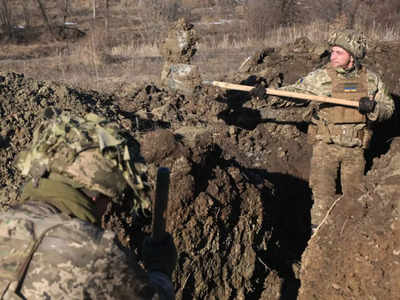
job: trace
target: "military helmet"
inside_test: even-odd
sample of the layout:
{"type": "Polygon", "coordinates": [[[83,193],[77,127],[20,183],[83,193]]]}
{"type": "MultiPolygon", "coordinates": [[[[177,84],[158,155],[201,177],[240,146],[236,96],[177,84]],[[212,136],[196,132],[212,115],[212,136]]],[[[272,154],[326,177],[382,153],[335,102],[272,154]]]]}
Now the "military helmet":
{"type": "Polygon", "coordinates": [[[21,171],[22,175],[32,177],[34,183],[39,181],[45,174],[57,174],[56,178],[74,187],[99,192],[113,199],[118,199],[128,186],[132,188],[138,201],[134,201],[142,208],[149,208],[151,202],[142,195],[146,187],[142,179],[145,169],[144,164],[138,162],[134,163],[131,157],[131,152],[128,148],[127,141],[122,135],[122,131],[117,123],[109,121],[93,113],[89,113],[83,118],[74,116],[67,112],[63,112],[57,116],[43,122],[34,130],[31,147],[26,151],[21,152],[17,160],[17,166],[21,171]]]}
{"type": "Polygon", "coordinates": [[[346,30],[336,31],[332,32],[328,40],[328,44],[332,47],[334,46],[338,46],[344,49],[350,53],[355,59],[361,59],[365,56],[367,45],[366,38],[363,34],[351,29],[344,29],[346,30]]]}

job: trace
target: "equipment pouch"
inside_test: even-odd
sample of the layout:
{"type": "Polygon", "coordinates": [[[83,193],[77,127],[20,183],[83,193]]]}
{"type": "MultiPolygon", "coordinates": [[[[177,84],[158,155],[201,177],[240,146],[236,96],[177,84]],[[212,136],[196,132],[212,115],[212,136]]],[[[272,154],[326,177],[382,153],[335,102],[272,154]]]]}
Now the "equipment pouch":
{"type": "Polygon", "coordinates": [[[365,128],[361,131],[363,131],[362,144],[362,148],[364,149],[368,149],[373,135],[373,133],[372,129],[366,128],[365,128]]]}
{"type": "Polygon", "coordinates": [[[324,120],[313,117],[312,119],[312,123],[310,125],[308,130],[310,130],[310,126],[314,127],[311,129],[310,136],[308,137],[308,141],[311,145],[312,144],[318,141],[322,141],[327,144],[331,144],[333,142],[332,140],[330,131],[327,124],[326,125],[324,120]]]}

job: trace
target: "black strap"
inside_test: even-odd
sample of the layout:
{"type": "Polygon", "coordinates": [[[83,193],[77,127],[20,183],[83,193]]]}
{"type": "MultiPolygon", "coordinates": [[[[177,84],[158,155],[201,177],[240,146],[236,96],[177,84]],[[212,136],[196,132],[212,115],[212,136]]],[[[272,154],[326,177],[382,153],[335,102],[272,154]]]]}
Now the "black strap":
{"type": "Polygon", "coordinates": [[[45,236],[49,231],[58,227],[62,225],[62,223],[60,223],[46,229],[34,243],[29,253],[29,254],[22,265],[18,273],[17,281],[18,283],[15,290],[15,293],[21,297],[24,298],[22,294],[21,293],[22,286],[27,273],[27,271],[34,254],[43,240],[45,236]]]}

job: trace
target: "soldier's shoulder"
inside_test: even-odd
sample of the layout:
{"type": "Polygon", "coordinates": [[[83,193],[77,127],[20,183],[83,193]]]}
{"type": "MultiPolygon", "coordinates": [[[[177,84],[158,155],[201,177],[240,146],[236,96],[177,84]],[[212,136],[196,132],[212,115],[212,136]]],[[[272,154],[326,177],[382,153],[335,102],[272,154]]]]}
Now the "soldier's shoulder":
{"type": "Polygon", "coordinates": [[[330,80],[328,74],[326,67],[323,67],[316,69],[310,72],[307,76],[307,77],[311,79],[311,78],[315,79],[324,80],[330,80]]]}
{"type": "Polygon", "coordinates": [[[48,218],[48,217],[59,213],[54,207],[37,201],[28,202],[21,204],[17,204],[1,211],[0,215],[0,219],[5,219],[11,216],[11,218],[16,219],[24,219],[31,220],[34,222],[42,222],[48,218]]]}
{"type": "Polygon", "coordinates": [[[314,70],[309,73],[304,77],[301,78],[295,83],[300,84],[314,86],[318,86],[327,84],[331,82],[331,80],[325,68],[319,68],[315,70],[314,70]]]}
{"type": "MultiPolygon", "coordinates": [[[[7,211],[0,213],[0,222],[11,222],[8,220],[13,220],[13,223],[23,224],[27,222],[31,223],[35,236],[39,236],[51,229],[53,235],[60,237],[65,245],[72,241],[72,243],[79,241],[85,242],[92,241],[92,244],[103,247],[110,247],[116,238],[116,234],[111,231],[104,231],[99,227],[85,221],[60,213],[56,208],[49,204],[39,201],[29,201],[19,205],[9,208],[7,211]]],[[[41,242],[46,244],[46,238],[41,242]]]]}

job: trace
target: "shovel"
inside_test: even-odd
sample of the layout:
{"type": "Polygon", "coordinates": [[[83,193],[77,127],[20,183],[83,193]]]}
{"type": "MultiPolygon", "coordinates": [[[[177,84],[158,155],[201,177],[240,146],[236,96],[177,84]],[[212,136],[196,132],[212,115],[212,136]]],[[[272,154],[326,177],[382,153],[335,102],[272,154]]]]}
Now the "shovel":
{"type": "Polygon", "coordinates": [[[168,199],[169,189],[169,183],[170,169],[163,167],[159,167],[157,174],[157,178],[155,194],[152,210],[152,230],[151,237],[155,243],[162,241],[165,236],[166,215],[166,211],[168,199]]]}
{"type": "MultiPolygon", "coordinates": [[[[285,97],[307,100],[336,104],[358,108],[359,104],[358,101],[354,101],[350,100],[335,98],[323,96],[312,95],[303,93],[292,92],[274,89],[266,88],[266,94],[271,95],[285,97]]],[[[226,82],[205,80],[201,83],[208,85],[210,85],[226,89],[242,91],[246,91],[247,92],[251,91],[254,87],[245,85],[235,84],[226,82]]]]}

